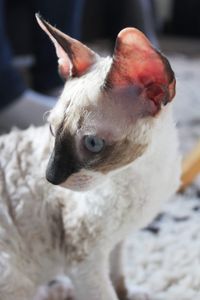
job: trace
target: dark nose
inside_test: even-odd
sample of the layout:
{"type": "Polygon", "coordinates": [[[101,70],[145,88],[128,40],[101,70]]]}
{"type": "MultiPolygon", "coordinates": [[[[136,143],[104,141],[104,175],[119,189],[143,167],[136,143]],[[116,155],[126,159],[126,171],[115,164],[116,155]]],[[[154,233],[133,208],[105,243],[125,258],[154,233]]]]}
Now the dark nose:
{"type": "Polygon", "coordinates": [[[60,154],[62,153],[57,153],[54,148],[54,150],[53,153],[52,153],[47,166],[46,173],[46,179],[51,183],[55,185],[58,185],[62,183],[67,180],[68,177],[74,173],[78,171],[74,164],[75,162],[69,158],[70,159],[66,160],[66,156],[64,157],[60,154]]]}

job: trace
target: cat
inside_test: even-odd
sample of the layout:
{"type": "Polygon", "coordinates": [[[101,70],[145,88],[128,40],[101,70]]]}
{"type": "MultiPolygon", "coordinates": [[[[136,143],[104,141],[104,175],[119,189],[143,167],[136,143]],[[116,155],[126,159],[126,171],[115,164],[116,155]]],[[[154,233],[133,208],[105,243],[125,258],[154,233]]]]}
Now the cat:
{"type": "MultiPolygon", "coordinates": [[[[0,137],[0,296],[1,300],[21,300],[34,299],[38,287],[59,275],[66,274],[71,280],[74,288],[73,293],[71,284],[67,283],[65,299],[90,300],[110,300],[125,299],[127,293],[123,278],[123,270],[120,260],[122,242],[130,231],[139,229],[147,225],[159,211],[161,206],[176,190],[179,184],[180,170],[180,159],[176,129],[172,114],[172,100],[175,95],[175,77],[167,59],[153,47],[143,33],[134,28],[123,29],[117,36],[113,57],[101,57],[80,42],[66,35],[50,24],[37,14],[37,21],[53,42],[58,58],[58,66],[59,72],[66,82],[60,98],[50,113],[47,124],[39,128],[31,127],[24,131],[14,129],[11,133],[0,137]],[[112,251],[111,264],[109,259],[112,251]]],[[[48,299],[41,291],[37,299],[48,299]]],[[[137,299],[133,294],[131,299],[137,299]]],[[[58,299],[51,295],[51,299],[58,299]]]]}

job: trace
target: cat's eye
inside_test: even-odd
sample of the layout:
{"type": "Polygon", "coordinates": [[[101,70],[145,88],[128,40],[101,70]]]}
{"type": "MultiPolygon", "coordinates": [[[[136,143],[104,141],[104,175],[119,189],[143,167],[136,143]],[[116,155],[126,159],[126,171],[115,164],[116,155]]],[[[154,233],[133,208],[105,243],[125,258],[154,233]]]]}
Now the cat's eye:
{"type": "Polygon", "coordinates": [[[96,153],[98,153],[103,150],[105,143],[106,142],[102,139],[96,136],[92,135],[89,135],[84,137],[84,144],[86,148],[87,149],[91,152],[96,153]]]}

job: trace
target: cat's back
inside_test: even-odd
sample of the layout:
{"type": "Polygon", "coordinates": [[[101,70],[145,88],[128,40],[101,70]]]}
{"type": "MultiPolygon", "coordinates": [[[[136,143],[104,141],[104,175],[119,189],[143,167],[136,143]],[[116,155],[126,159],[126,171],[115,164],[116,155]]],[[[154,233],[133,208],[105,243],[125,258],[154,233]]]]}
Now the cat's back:
{"type": "Polygon", "coordinates": [[[34,165],[33,161],[44,158],[48,154],[49,148],[50,137],[48,128],[47,126],[37,127],[32,126],[25,130],[21,130],[14,128],[10,133],[0,136],[0,164],[2,168],[7,168],[9,165],[13,167],[16,162],[16,158],[23,160],[24,162],[29,160],[34,165]]]}
{"type": "Polygon", "coordinates": [[[40,196],[43,197],[44,191],[44,173],[45,163],[48,157],[49,143],[49,135],[47,127],[45,126],[37,128],[31,127],[23,131],[14,128],[9,134],[2,135],[0,138],[0,211],[0,226],[4,227],[8,224],[12,224],[20,220],[23,222],[22,214],[23,215],[26,208],[29,218],[32,214],[31,203],[36,203],[40,196]]]}
{"type": "Polygon", "coordinates": [[[48,129],[46,126],[38,127],[39,128],[30,127],[26,130],[22,130],[14,129],[8,134],[2,135],[0,138],[0,163],[1,185],[5,185],[9,186],[9,191],[17,188],[30,178],[28,177],[42,176],[43,168],[43,163],[45,163],[48,157],[49,149],[49,141],[50,141],[48,129]]]}

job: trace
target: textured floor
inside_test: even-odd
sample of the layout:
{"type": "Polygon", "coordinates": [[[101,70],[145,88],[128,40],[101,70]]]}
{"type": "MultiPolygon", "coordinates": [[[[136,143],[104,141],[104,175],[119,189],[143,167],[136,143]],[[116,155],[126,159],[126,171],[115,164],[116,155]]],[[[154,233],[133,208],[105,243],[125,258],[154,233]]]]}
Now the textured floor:
{"type": "MultiPolygon", "coordinates": [[[[135,285],[145,289],[152,295],[152,299],[173,300],[179,299],[184,300],[200,299],[200,176],[191,187],[182,194],[177,195],[168,203],[155,221],[147,229],[131,235],[127,242],[125,250],[125,261],[127,280],[127,284],[131,290],[135,285]]],[[[180,146],[182,153],[187,153],[195,144],[200,138],[200,59],[189,59],[184,56],[171,57],[171,63],[176,73],[177,81],[177,94],[175,108],[175,115],[179,129],[180,141],[180,146]]]]}

